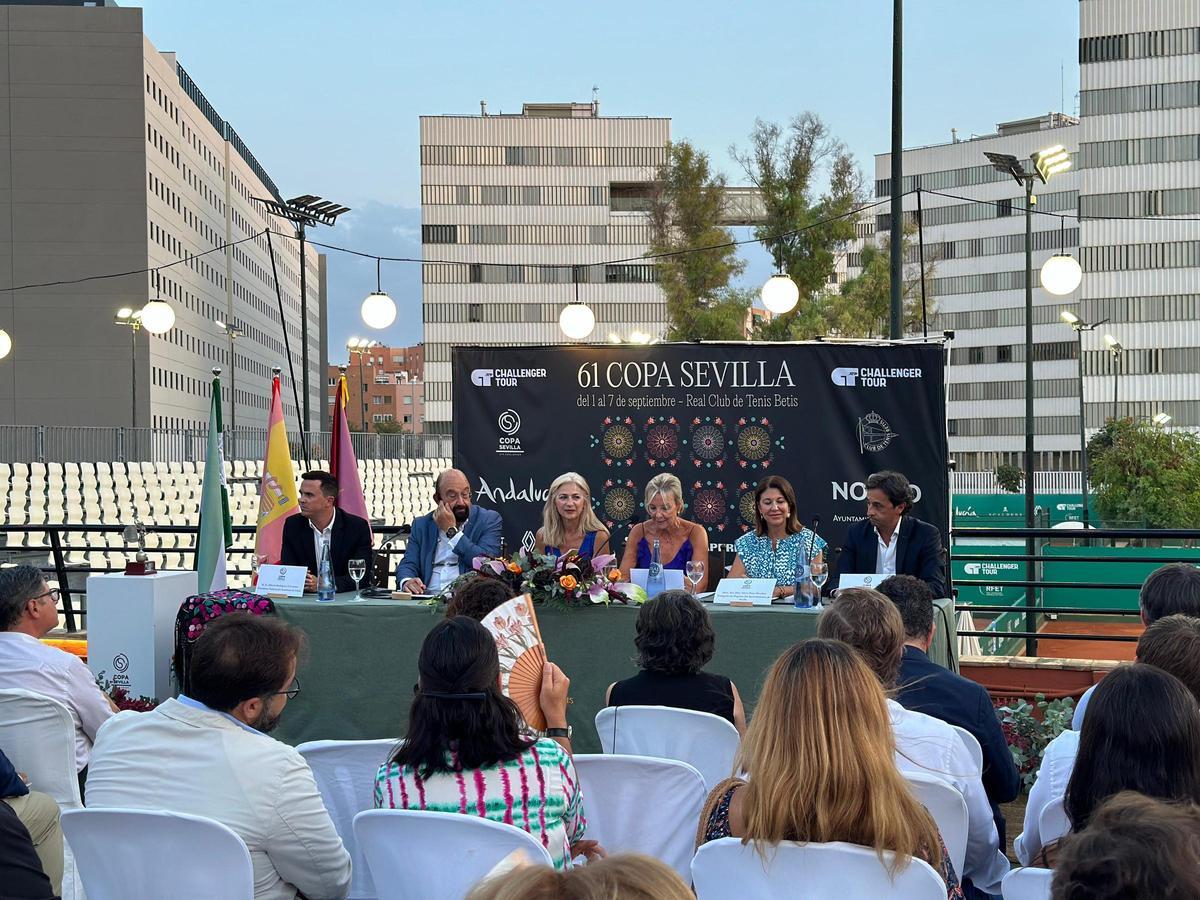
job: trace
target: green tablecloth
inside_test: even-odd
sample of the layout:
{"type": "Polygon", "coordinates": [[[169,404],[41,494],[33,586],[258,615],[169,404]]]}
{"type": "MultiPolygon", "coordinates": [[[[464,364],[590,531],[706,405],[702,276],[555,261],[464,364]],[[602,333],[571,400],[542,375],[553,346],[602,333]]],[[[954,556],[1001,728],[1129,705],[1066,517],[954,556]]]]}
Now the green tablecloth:
{"type": "MultiPolygon", "coordinates": [[[[307,633],[309,649],[298,670],[302,692],[289,702],[274,737],[292,744],[319,739],[397,738],[404,735],[417,674],[416,659],[425,634],[440,617],[441,611],[410,601],[378,600],[348,603],[349,595],[340,595],[333,603],[318,603],[310,597],[275,601],[278,615],[307,633]]],[[[549,656],[571,679],[569,719],[575,730],[574,748],[578,752],[599,752],[594,722],[608,684],[637,673],[633,663],[636,607],[595,606],[567,611],[539,607],[538,618],[549,656]]],[[[765,673],[780,652],[797,641],[815,634],[817,614],[783,606],[733,608],[708,606],[717,635],[716,652],[707,670],[732,678],[750,712],[757,699],[765,673]]],[[[942,614],[936,614],[938,632],[930,657],[942,665],[956,665],[952,601],[937,601],[942,614]]]]}

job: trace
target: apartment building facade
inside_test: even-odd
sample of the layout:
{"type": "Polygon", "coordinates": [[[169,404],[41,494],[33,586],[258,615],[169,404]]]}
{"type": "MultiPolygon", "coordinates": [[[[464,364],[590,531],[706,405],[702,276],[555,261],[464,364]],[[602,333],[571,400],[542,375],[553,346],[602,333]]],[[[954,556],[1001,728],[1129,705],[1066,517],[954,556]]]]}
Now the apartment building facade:
{"type": "MultiPolygon", "coordinates": [[[[352,431],[369,431],[384,423],[394,423],[402,433],[422,434],[425,430],[424,379],[424,345],[419,343],[408,347],[373,346],[362,353],[353,352],[345,366],[348,392],[347,421],[352,431]]],[[[327,369],[327,422],[329,422],[342,365],[329,365],[327,369]]]]}
{"type": "Polygon", "coordinates": [[[452,417],[450,346],[455,345],[546,345],[566,342],[558,321],[562,308],[577,299],[592,309],[597,322],[589,341],[628,337],[636,332],[658,337],[666,328],[666,308],[652,265],[637,261],[647,251],[650,232],[644,209],[656,168],[664,161],[671,126],[668,118],[602,117],[596,103],[524,104],[519,114],[489,114],[484,103],[480,115],[424,116],[420,119],[423,275],[422,303],[425,340],[426,429],[433,433],[449,433],[452,417]]]}

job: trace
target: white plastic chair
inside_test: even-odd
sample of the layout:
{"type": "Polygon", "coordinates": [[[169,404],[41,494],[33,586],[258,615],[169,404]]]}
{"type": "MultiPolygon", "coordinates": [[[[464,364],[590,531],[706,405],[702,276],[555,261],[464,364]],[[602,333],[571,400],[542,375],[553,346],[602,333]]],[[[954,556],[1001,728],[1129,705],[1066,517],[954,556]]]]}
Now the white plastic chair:
{"type": "Polygon", "coordinates": [[[977,774],[982,775],[983,767],[983,755],[981,746],[975,736],[968,730],[956,725],[951,725],[958,734],[975,764],[977,774]]]}
{"type": "Polygon", "coordinates": [[[695,831],[707,793],[703,776],[693,766],[674,760],[628,755],[580,754],[573,757],[582,790],[587,823],[586,838],[598,840],[607,852],[639,852],[655,857],[675,869],[685,881],[689,878],[691,860],[694,853],[695,831]]]}
{"type": "Polygon", "coordinates": [[[596,714],[595,723],[604,753],[645,756],[682,761],[694,766],[701,774],[709,791],[732,773],[734,761],[740,742],[740,737],[735,727],[725,719],[709,713],[659,706],[604,707],[596,714]]]}
{"type": "Polygon", "coordinates": [[[1072,832],[1071,822],[1065,810],[1063,798],[1059,797],[1051,801],[1040,811],[1038,819],[1038,829],[1042,847],[1051,845],[1072,832]]]}
{"type": "Polygon", "coordinates": [[[698,900],[776,900],[783,897],[796,900],[827,900],[832,897],[907,900],[945,900],[946,888],[941,876],[923,860],[913,859],[893,879],[885,866],[892,856],[891,852],[884,852],[882,862],[874,849],[841,842],[800,844],[789,842],[766,848],[765,863],[754,842],[743,844],[739,838],[724,838],[701,845],[692,862],[691,873],[698,900]]]}
{"type": "Polygon", "coordinates": [[[1006,900],[1050,900],[1053,870],[1029,867],[1014,869],[1005,876],[1002,882],[1002,897],[1006,900]]]}
{"type": "Polygon", "coordinates": [[[363,811],[354,817],[353,828],[356,840],[366,859],[380,900],[461,900],[474,885],[511,854],[520,849],[533,864],[554,865],[551,856],[538,840],[520,828],[465,814],[388,809],[363,811]]]}
{"type": "Polygon", "coordinates": [[[929,811],[939,830],[956,873],[961,876],[964,865],[969,826],[967,805],[961,793],[953,786],[935,776],[908,772],[901,772],[916,798],[929,811]]]}
{"type": "Polygon", "coordinates": [[[167,812],[126,809],[91,808],[64,811],[61,818],[64,835],[73,847],[88,900],[127,900],[131,898],[170,898],[174,900],[209,900],[216,897],[232,900],[252,900],[255,891],[251,858],[242,838],[222,823],[204,817],[167,812]]]}
{"type": "Polygon", "coordinates": [[[324,804],[353,863],[353,878],[349,897],[355,900],[366,900],[378,896],[368,867],[354,836],[353,819],[359,813],[373,808],[375,779],[379,768],[399,742],[389,739],[353,741],[322,740],[303,743],[296,748],[309,764],[324,804]]]}

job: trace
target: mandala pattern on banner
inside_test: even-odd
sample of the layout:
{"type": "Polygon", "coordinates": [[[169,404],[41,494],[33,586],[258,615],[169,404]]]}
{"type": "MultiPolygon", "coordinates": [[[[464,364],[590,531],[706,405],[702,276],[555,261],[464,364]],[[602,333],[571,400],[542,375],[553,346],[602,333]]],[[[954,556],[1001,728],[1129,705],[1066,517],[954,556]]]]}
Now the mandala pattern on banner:
{"type": "Polygon", "coordinates": [[[756,523],[755,514],[755,493],[756,485],[745,482],[741,482],[738,486],[739,494],[737,504],[738,513],[742,532],[745,532],[755,527],[756,523]]]}
{"type": "Polygon", "coordinates": [[[736,447],[739,467],[743,469],[758,470],[767,470],[773,463],[774,453],[785,451],[785,443],[783,435],[774,435],[774,429],[768,418],[764,417],[742,417],[737,420],[736,447]]]}
{"type": "Polygon", "coordinates": [[[725,457],[728,441],[726,434],[724,420],[718,416],[693,417],[690,427],[689,445],[691,449],[693,465],[697,468],[722,468],[725,463],[725,457]]]}
{"type": "Polygon", "coordinates": [[[703,481],[697,480],[692,485],[691,516],[711,534],[715,532],[724,532],[729,526],[730,513],[732,509],[726,494],[726,488],[723,482],[707,480],[703,481]]]}
{"type": "Polygon", "coordinates": [[[650,417],[645,421],[643,443],[647,464],[654,468],[674,469],[678,465],[680,454],[680,432],[678,419],[674,417],[650,417]]]}
{"type": "Polygon", "coordinates": [[[633,418],[627,417],[617,417],[609,416],[603,420],[600,433],[590,435],[590,448],[600,450],[605,465],[611,467],[628,467],[633,465],[639,442],[635,435],[633,418]]]}
{"type": "Polygon", "coordinates": [[[610,532],[616,528],[625,528],[638,510],[638,503],[635,482],[629,479],[621,480],[607,479],[603,484],[598,514],[610,532]]]}

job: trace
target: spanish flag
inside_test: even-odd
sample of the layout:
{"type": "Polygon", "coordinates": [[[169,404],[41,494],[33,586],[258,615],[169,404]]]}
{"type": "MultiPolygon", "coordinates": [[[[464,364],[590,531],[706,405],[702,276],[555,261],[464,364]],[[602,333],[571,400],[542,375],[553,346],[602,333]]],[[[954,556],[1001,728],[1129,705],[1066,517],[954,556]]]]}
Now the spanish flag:
{"type": "Polygon", "coordinates": [[[256,556],[267,564],[274,565],[280,563],[283,529],[286,518],[298,512],[298,500],[297,485],[283,415],[280,386],[280,377],[277,373],[273,378],[266,453],[260,486],[255,551],[256,556]]]}

